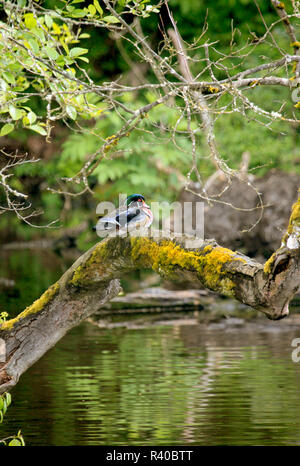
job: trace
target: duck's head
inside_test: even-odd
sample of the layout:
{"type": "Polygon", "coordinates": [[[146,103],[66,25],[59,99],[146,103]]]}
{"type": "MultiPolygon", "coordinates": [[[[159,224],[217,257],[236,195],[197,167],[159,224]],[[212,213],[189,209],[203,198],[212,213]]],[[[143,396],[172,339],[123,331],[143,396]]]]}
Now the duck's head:
{"type": "Polygon", "coordinates": [[[126,198],[126,204],[128,207],[131,203],[135,202],[139,203],[144,207],[150,208],[149,207],[145,202],[145,198],[143,195],[139,194],[132,194],[126,198]]]}

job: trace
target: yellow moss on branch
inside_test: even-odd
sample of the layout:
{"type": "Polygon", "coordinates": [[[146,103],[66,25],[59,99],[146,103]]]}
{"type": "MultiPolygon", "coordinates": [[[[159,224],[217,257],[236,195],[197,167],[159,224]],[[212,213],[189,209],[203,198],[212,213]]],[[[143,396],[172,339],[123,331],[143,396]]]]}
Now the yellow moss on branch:
{"type": "Polygon", "coordinates": [[[104,273],[107,268],[105,265],[105,260],[108,254],[107,242],[100,242],[95,248],[88,260],[84,264],[80,265],[76,268],[70,281],[71,285],[78,286],[89,282],[89,278],[93,276],[94,270],[96,266],[99,274],[104,273]]]}
{"type": "MultiPolygon", "coordinates": [[[[296,227],[300,228],[300,195],[298,199],[294,204],[293,203],[291,214],[289,221],[289,224],[286,232],[282,239],[282,244],[285,245],[290,235],[294,232],[295,228],[296,227]]],[[[300,187],[298,191],[300,194],[300,187]]]]}
{"type": "MultiPolygon", "coordinates": [[[[292,233],[294,225],[295,226],[300,226],[300,195],[298,199],[293,205],[292,210],[292,211],[289,222],[289,224],[287,232],[290,234],[292,233]]],[[[300,194],[300,189],[298,191],[300,194]]]]}
{"type": "Polygon", "coordinates": [[[269,259],[265,262],[264,267],[264,273],[269,274],[272,272],[272,268],[276,255],[274,252],[269,259]]]}
{"type": "Polygon", "coordinates": [[[196,272],[196,276],[206,287],[224,294],[232,296],[235,285],[230,269],[226,270],[225,265],[236,261],[247,262],[231,250],[219,246],[215,247],[210,245],[195,251],[187,250],[170,240],[156,241],[150,238],[140,237],[129,238],[111,238],[97,245],[86,262],[80,265],[74,270],[73,275],[69,283],[78,287],[88,286],[94,283],[96,277],[118,277],[128,270],[136,268],[150,268],[154,271],[171,279],[176,277],[178,270],[196,272]],[[118,266],[120,271],[118,275],[118,266]]]}
{"type": "Polygon", "coordinates": [[[155,271],[167,277],[172,277],[178,267],[183,270],[196,271],[198,277],[206,287],[220,292],[227,295],[232,295],[235,284],[230,277],[229,272],[225,270],[224,265],[236,260],[246,262],[241,258],[237,257],[235,252],[225,248],[208,246],[199,251],[189,251],[182,248],[171,241],[167,240],[159,244],[147,238],[131,238],[132,250],[131,255],[133,261],[139,265],[149,267],[155,271]]]}
{"type": "Polygon", "coordinates": [[[217,93],[220,92],[220,88],[209,85],[210,86],[206,86],[204,89],[205,91],[210,93],[211,94],[217,93]]]}
{"type": "Polygon", "coordinates": [[[46,290],[40,298],[35,301],[16,317],[5,322],[0,325],[0,330],[8,330],[12,328],[17,322],[25,318],[30,315],[37,313],[43,310],[48,303],[55,297],[59,290],[59,283],[57,282],[46,290]]]}
{"type": "MultiPolygon", "coordinates": [[[[285,246],[290,235],[295,232],[295,227],[296,227],[300,228],[300,195],[299,197],[295,203],[293,204],[289,221],[289,224],[286,232],[282,239],[282,246],[285,246]]],[[[273,265],[275,260],[277,256],[278,251],[274,253],[273,253],[270,258],[266,261],[264,267],[264,272],[269,275],[272,271],[273,265]]],[[[300,194],[300,189],[298,191],[300,194]]]]}

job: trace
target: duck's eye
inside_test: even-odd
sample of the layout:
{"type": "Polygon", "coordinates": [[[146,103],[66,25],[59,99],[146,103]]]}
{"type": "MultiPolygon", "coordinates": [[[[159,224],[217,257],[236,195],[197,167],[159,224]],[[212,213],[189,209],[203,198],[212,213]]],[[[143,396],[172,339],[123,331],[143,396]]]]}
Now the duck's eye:
{"type": "Polygon", "coordinates": [[[143,201],[139,198],[138,201],[139,202],[143,201]]]}

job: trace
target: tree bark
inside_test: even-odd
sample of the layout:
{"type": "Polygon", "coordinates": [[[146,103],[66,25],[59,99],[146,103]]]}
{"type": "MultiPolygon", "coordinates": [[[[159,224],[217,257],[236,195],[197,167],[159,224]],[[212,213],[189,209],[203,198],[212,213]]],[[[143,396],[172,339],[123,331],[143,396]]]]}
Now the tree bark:
{"type": "Polygon", "coordinates": [[[68,331],[99,309],[121,291],[119,278],[136,269],[151,269],[169,280],[188,280],[193,282],[195,287],[203,286],[218,293],[234,298],[264,313],[270,319],[278,320],[288,315],[288,305],[300,285],[300,197],[293,207],[287,231],[282,240],[281,246],[264,265],[244,255],[219,246],[214,240],[204,241],[202,245],[196,249],[189,249],[183,246],[187,237],[182,236],[173,238],[155,235],[151,237],[109,237],[98,243],[78,259],[68,271],[37,300],[15,318],[0,324],[0,337],[4,340],[6,348],[5,356],[0,359],[0,393],[9,389],[17,383],[20,376],[68,331]]]}

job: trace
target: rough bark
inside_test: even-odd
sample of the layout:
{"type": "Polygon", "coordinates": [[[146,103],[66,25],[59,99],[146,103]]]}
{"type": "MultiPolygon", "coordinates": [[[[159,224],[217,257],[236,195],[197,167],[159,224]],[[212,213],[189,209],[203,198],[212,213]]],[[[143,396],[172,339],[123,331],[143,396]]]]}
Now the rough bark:
{"type": "Polygon", "coordinates": [[[188,249],[184,247],[184,237],[167,238],[162,236],[158,237],[120,237],[108,238],[98,243],[78,259],[68,271],[37,300],[15,318],[7,321],[0,326],[0,337],[5,341],[6,347],[5,359],[0,365],[0,393],[16,384],[20,376],[24,372],[61,338],[67,331],[98,310],[107,302],[118,294],[120,290],[119,278],[136,269],[151,269],[169,280],[186,280],[193,281],[195,286],[205,287],[221,294],[232,297],[264,313],[271,319],[276,320],[285,317],[288,313],[288,305],[300,284],[299,248],[300,244],[300,197],[293,207],[287,231],[282,240],[282,245],[271,257],[264,266],[248,257],[220,246],[213,240],[205,241],[198,249],[188,249]]]}

